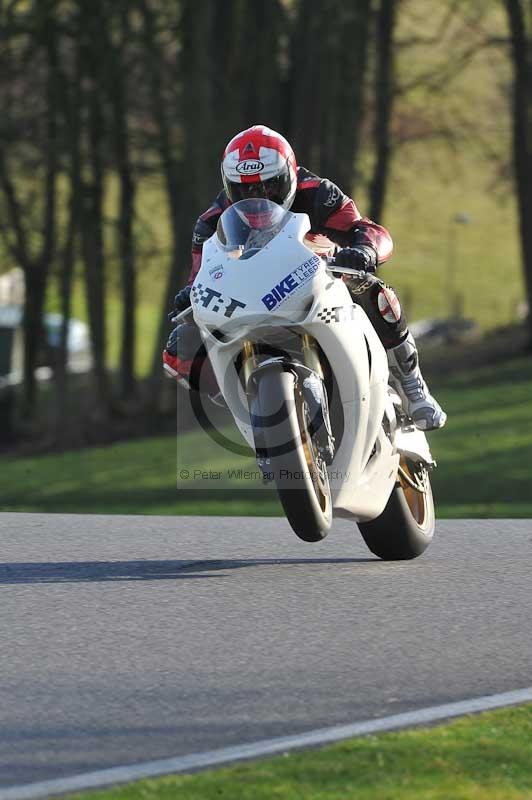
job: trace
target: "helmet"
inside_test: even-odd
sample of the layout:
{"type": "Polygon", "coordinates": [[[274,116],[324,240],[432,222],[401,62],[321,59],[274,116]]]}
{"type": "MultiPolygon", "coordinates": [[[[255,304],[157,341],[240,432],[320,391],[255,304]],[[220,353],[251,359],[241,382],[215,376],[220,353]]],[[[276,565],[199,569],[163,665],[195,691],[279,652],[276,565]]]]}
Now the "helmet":
{"type": "Polygon", "coordinates": [[[294,153],[290,145],[282,135],[262,125],[256,125],[234,136],[224,151],[221,168],[223,183],[227,196],[232,203],[253,197],[266,198],[288,210],[293,202],[297,185],[297,166],[294,153]]]}

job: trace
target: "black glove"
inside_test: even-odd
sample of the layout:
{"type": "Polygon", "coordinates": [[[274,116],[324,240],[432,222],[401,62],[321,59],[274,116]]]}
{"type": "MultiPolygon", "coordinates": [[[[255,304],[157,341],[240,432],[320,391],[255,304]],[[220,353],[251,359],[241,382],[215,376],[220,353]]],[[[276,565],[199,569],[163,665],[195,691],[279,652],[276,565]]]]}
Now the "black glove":
{"type": "Polygon", "coordinates": [[[366,245],[356,245],[356,246],[345,248],[336,253],[334,259],[334,264],[340,267],[346,267],[360,270],[368,272],[374,272],[377,267],[377,254],[373,247],[366,245]]]}
{"type": "Polygon", "coordinates": [[[181,323],[171,333],[167,342],[165,349],[170,356],[177,357],[182,360],[188,360],[192,359],[196,356],[202,345],[202,340],[199,330],[195,324],[181,323]]]}
{"type": "Polygon", "coordinates": [[[191,286],[186,286],[177,293],[174,299],[174,308],[177,313],[183,311],[188,308],[191,304],[190,296],[191,292],[191,286]]]}

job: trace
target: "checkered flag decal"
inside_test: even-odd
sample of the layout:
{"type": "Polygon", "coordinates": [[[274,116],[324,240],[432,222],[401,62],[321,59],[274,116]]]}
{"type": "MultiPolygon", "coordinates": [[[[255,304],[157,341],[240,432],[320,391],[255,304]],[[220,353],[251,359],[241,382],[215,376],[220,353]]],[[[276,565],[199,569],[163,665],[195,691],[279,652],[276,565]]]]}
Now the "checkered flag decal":
{"type": "Polygon", "coordinates": [[[197,304],[201,301],[206,294],[202,284],[198,283],[193,285],[191,291],[193,301],[197,304]]]}
{"type": "Polygon", "coordinates": [[[326,324],[330,324],[339,321],[339,312],[341,307],[335,307],[333,308],[324,308],[318,312],[317,317],[326,324]]]}
{"type": "Polygon", "coordinates": [[[216,313],[221,312],[225,318],[231,318],[236,310],[246,308],[246,304],[232,297],[224,296],[219,292],[209,287],[205,287],[202,283],[197,283],[192,286],[191,293],[191,299],[193,304],[197,306],[201,304],[205,308],[216,313]]]}
{"type": "Polygon", "coordinates": [[[217,312],[220,310],[220,305],[217,301],[221,300],[222,296],[220,293],[210,289],[206,290],[201,283],[193,285],[191,292],[193,302],[197,304],[201,303],[204,307],[208,306],[213,297],[216,298],[211,308],[212,311],[217,312]]]}

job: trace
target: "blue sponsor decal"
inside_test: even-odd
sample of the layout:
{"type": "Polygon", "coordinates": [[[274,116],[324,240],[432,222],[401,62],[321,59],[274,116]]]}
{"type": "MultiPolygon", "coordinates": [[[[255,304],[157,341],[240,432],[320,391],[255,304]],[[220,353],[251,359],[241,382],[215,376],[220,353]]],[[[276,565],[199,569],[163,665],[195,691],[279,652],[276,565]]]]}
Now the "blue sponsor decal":
{"type": "Polygon", "coordinates": [[[270,311],[279,305],[297,289],[311,279],[318,269],[320,263],[320,259],[316,254],[290,273],[277,284],[264,296],[261,299],[266,308],[270,311]]]}

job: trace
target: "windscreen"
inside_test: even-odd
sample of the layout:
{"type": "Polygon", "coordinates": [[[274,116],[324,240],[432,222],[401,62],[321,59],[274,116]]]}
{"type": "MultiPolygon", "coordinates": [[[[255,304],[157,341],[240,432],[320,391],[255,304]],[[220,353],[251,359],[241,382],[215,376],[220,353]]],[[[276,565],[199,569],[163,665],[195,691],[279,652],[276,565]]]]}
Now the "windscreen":
{"type": "Polygon", "coordinates": [[[280,206],[266,199],[260,198],[253,198],[240,201],[227,208],[220,217],[217,227],[216,234],[221,247],[233,257],[238,259],[251,257],[263,248],[277,235],[292,214],[280,206]]]}

